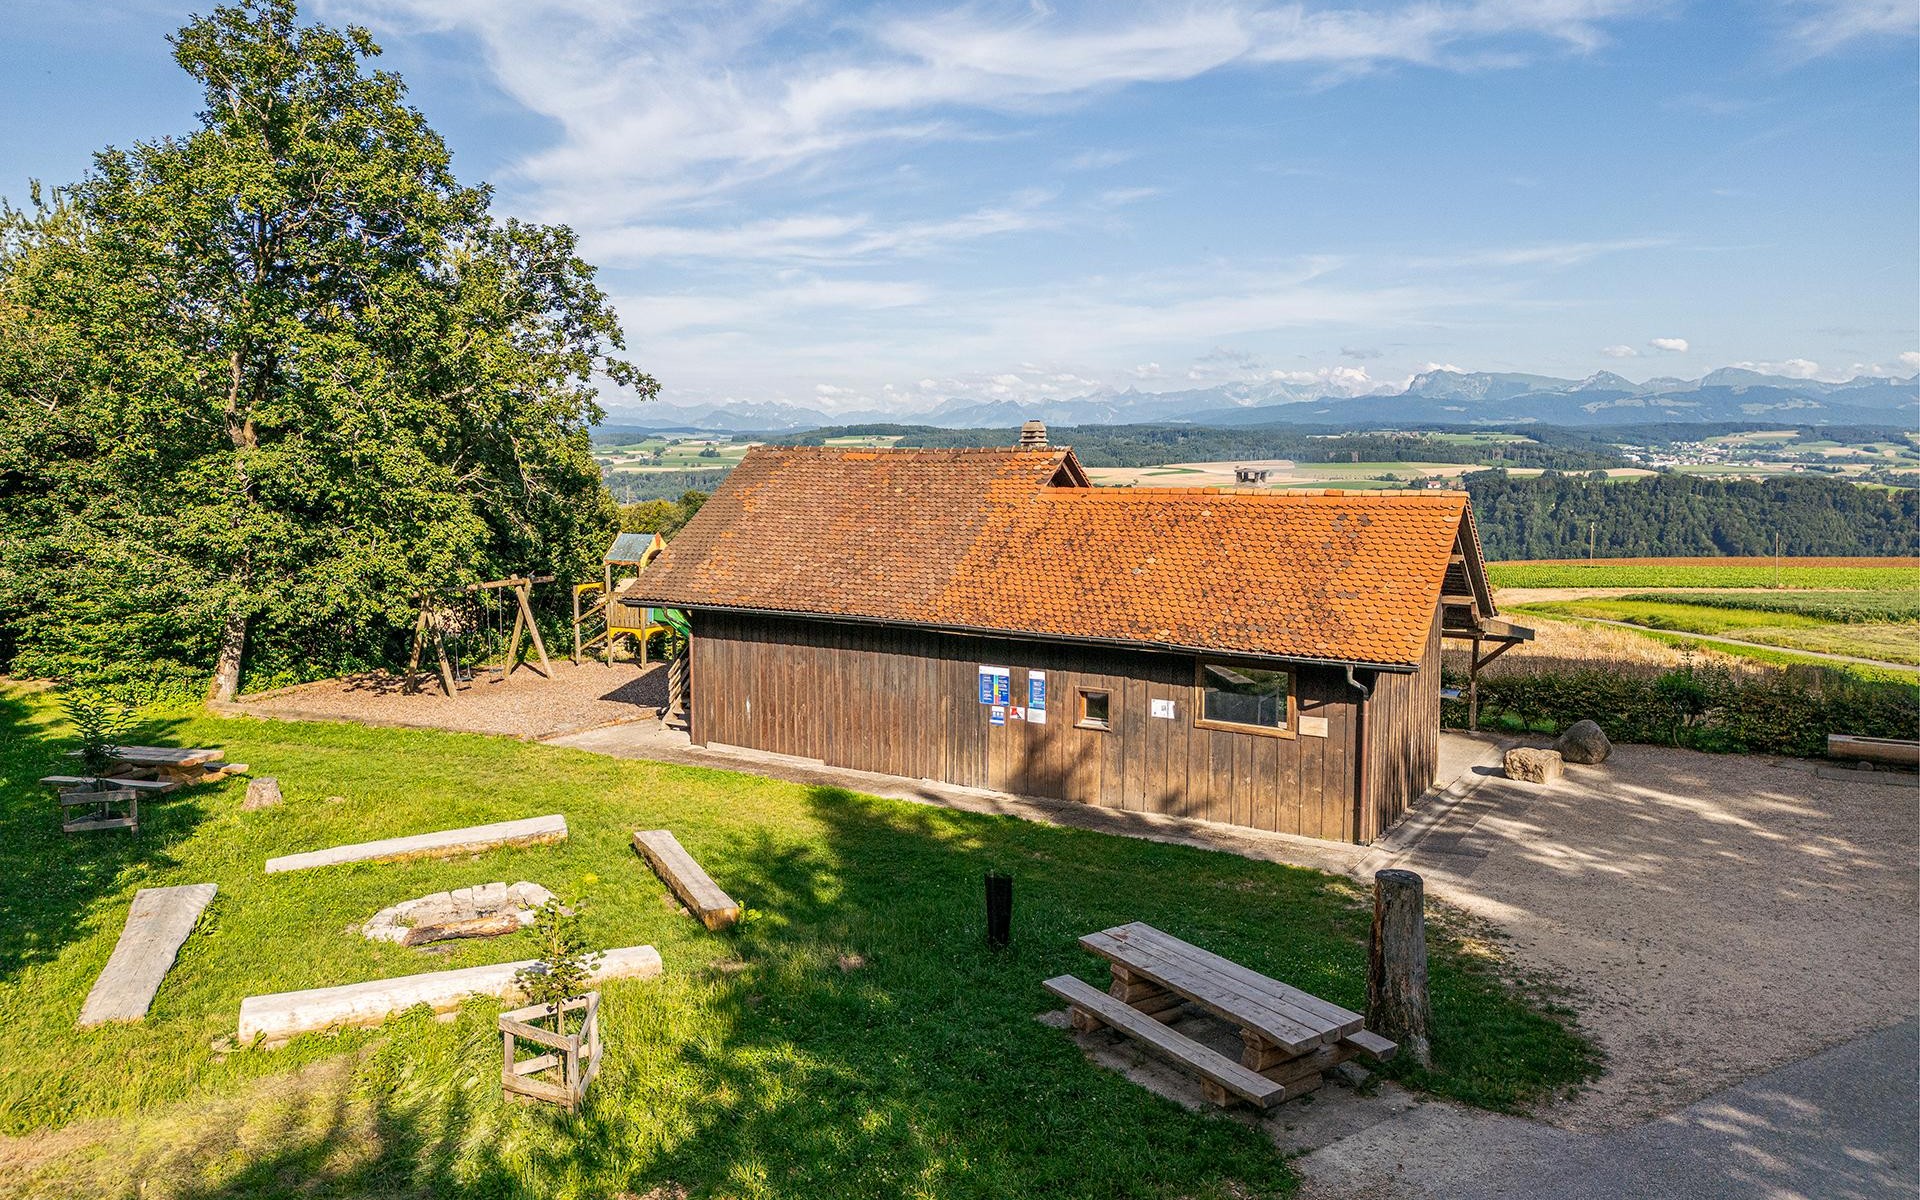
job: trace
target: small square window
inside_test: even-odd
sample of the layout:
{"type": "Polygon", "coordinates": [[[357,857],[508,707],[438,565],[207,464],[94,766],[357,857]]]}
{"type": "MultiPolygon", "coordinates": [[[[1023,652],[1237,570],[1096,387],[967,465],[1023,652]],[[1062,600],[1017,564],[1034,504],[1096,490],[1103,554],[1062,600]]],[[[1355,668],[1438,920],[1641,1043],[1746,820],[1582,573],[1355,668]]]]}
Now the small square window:
{"type": "Polygon", "coordinates": [[[1077,723],[1082,728],[1105,729],[1110,728],[1110,695],[1107,691],[1081,689],[1079,693],[1079,715],[1077,723]]]}

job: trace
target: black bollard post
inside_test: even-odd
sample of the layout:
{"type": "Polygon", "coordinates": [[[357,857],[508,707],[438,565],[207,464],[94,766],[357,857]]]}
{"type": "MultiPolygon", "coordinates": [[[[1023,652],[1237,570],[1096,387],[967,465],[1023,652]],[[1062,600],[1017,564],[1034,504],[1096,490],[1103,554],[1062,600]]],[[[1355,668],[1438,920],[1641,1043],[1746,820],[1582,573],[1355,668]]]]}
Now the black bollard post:
{"type": "Polygon", "coordinates": [[[1013,890],[1013,881],[1011,875],[990,868],[985,874],[985,888],[987,919],[987,943],[994,947],[1006,947],[1010,941],[1013,890]]]}

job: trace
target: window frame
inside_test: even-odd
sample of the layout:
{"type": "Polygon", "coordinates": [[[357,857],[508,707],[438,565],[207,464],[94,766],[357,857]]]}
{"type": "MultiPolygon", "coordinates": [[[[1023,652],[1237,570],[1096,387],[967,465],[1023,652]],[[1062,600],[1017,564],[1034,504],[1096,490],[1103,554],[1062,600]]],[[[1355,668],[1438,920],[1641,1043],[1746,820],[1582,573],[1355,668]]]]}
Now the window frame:
{"type": "Polygon", "coordinates": [[[1113,689],[1098,687],[1077,687],[1075,688],[1076,698],[1076,715],[1075,728],[1102,731],[1112,731],[1112,721],[1113,689]],[[1097,695],[1105,698],[1108,706],[1108,717],[1104,720],[1097,720],[1090,717],[1087,712],[1087,699],[1089,695],[1097,695]]]}
{"type": "Polygon", "coordinates": [[[1293,667],[1270,664],[1255,664],[1223,657],[1208,657],[1194,659],[1194,683],[1192,695],[1193,726],[1198,728],[1258,736],[1294,739],[1298,738],[1298,673],[1293,667]],[[1205,715],[1206,669],[1209,665],[1238,666],[1287,675],[1287,705],[1284,727],[1271,727],[1208,719],[1205,715]]]}

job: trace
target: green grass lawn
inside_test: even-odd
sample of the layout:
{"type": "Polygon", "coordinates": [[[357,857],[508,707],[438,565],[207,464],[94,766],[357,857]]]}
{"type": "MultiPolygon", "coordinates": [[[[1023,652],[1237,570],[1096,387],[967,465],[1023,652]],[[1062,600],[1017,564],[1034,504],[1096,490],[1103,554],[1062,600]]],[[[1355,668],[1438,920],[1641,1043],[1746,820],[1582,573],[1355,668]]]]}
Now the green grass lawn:
{"type": "Polygon", "coordinates": [[[1648,588],[1698,587],[1721,588],[1799,588],[1883,590],[1920,588],[1920,566],[1811,566],[1742,560],[1726,564],[1701,563],[1696,560],[1678,563],[1616,563],[1600,560],[1590,563],[1505,562],[1488,564],[1489,579],[1497,587],[1528,588],[1566,588],[1599,587],[1648,588]]]}
{"type": "MultiPolygon", "coordinates": [[[[143,832],[65,839],[38,776],[64,764],[65,731],[45,693],[0,689],[0,1091],[0,1193],[91,1196],[370,1195],[601,1196],[674,1185],[704,1196],[933,1196],[1238,1197],[1286,1193],[1292,1175],[1262,1133],[1242,1123],[1184,1110],[1090,1064],[1065,1033],[1033,1019],[1056,1006],[1039,981],[1064,970],[1105,982],[1075,937],[1124,920],[1145,920],[1342,1004],[1363,1007],[1367,899],[1335,877],[1218,854],[708,770],[647,764],[480,736],[170,715],[153,719],[136,740],[214,746],[282,782],[284,806],[241,813],[242,780],[198,789],[146,805],[143,832]],[[446,888],[523,878],[582,899],[596,945],[657,945],[666,975],[604,987],[605,1069],[580,1117],[502,1101],[495,1001],[471,1001],[450,1024],[411,1013],[378,1030],[308,1036],[279,1051],[226,1050],[243,996],[527,957],[524,937],[455,943],[444,954],[367,942],[352,928],[384,905],[446,888]],[[220,891],[141,1025],[76,1032],[76,1011],[115,941],[136,888],[208,881],[220,891]],[[446,861],[352,866],[267,876],[260,865],[275,853],[553,812],[568,816],[568,842],[446,861]],[[714,935],[674,909],[628,844],[632,830],[666,826],[750,912],[737,931],[714,935]],[[999,953],[981,944],[981,877],[992,866],[1016,877],[1015,944],[999,953]]],[[[1438,922],[1432,945],[1435,1069],[1393,1068],[1412,1085],[1491,1108],[1519,1107],[1593,1073],[1595,1053],[1537,996],[1510,983],[1492,952],[1438,922]]]]}

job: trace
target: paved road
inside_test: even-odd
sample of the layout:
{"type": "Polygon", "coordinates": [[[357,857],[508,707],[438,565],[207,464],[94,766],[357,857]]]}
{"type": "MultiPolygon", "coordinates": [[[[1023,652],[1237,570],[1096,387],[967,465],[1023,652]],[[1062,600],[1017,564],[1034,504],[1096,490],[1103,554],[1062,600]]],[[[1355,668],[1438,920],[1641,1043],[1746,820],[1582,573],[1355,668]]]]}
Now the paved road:
{"type": "Polygon", "coordinates": [[[1910,1020],[1730,1088],[1667,1117],[1572,1148],[1570,1156],[1497,1195],[1530,1194],[1572,1200],[1670,1197],[1706,1200],[1801,1197],[1840,1200],[1920,1196],[1920,1103],[1920,1022],[1910,1020]]]}
{"type": "MultiPolygon", "coordinates": [[[[1402,1103],[1383,1113],[1361,1113],[1362,1101],[1329,1097],[1328,1111],[1310,1116],[1331,1126],[1349,1120],[1360,1128],[1295,1160],[1306,1181],[1302,1200],[1868,1200],[1920,1197],[1920,1022],[1909,1020],[1735,1085],[1667,1116],[1615,1133],[1591,1136],[1445,1102],[1402,1103]]],[[[1307,1143],[1281,1141],[1283,1149],[1304,1148],[1319,1140],[1309,1129],[1307,1143]]]]}
{"type": "Polygon", "coordinates": [[[1840,663],[1870,666],[1905,671],[1920,669],[1913,664],[1830,653],[1754,642],[1730,637],[1668,629],[1655,629],[1630,622],[1586,616],[1571,618],[1554,617],[1550,619],[1592,623],[1632,630],[1643,633],[1652,632],[1701,641],[1754,649],[1767,650],[1840,663]]]}

